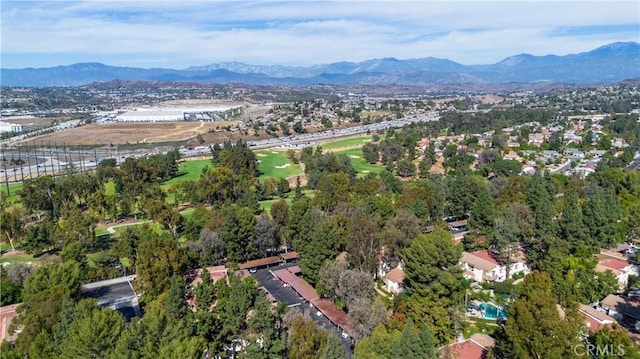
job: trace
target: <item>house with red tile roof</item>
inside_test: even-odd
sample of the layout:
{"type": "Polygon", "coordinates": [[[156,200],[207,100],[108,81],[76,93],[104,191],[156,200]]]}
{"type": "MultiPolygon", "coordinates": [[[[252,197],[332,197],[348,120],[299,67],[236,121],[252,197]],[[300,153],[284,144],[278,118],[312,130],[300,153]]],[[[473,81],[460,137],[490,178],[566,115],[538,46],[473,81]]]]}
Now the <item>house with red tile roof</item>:
{"type": "Polygon", "coordinates": [[[440,349],[441,353],[448,352],[450,353],[450,357],[445,357],[448,359],[485,359],[488,353],[488,348],[495,346],[495,340],[491,337],[487,335],[478,333],[473,335],[468,339],[464,341],[452,344],[450,346],[440,349]]]}
{"type": "Polygon", "coordinates": [[[462,257],[459,262],[463,270],[463,274],[465,278],[478,282],[502,282],[510,278],[519,273],[529,274],[530,270],[527,265],[523,254],[521,250],[515,250],[516,254],[512,257],[512,262],[509,266],[508,277],[507,276],[507,267],[495,252],[486,250],[471,252],[463,252],[462,257]]]}
{"type": "Polygon", "coordinates": [[[404,287],[404,273],[401,267],[396,267],[387,273],[385,278],[386,290],[393,294],[397,295],[404,292],[405,288],[404,287]]]}
{"type": "Polygon", "coordinates": [[[612,272],[618,281],[619,289],[624,292],[628,284],[629,276],[635,276],[639,275],[639,271],[638,266],[631,262],[626,258],[611,251],[602,250],[597,256],[598,262],[595,269],[597,272],[604,273],[608,271],[612,272]]]}

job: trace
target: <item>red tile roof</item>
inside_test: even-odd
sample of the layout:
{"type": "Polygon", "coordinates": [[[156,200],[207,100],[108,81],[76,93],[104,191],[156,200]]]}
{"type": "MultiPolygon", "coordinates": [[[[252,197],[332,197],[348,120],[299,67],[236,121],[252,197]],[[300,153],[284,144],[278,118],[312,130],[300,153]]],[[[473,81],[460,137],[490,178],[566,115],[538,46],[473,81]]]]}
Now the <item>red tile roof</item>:
{"type": "Polygon", "coordinates": [[[331,301],[327,299],[319,299],[312,301],[312,304],[328,318],[331,322],[347,331],[348,334],[353,337],[354,333],[349,325],[346,313],[340,309],[331,301]]]}
{"type": "Polygon", "coordinates": [[[470,340],[466,340],[466,341],[459,343],[452,344],[451,348],[453,354],[453,358],[458,359],[484,359],[486,355],[486,349],[480,345],[470,340]]]}
{"type": "Polygon", "coordinates": [[[6,339],[8,341],[14,341],[16,337],[7,331],[12,321],[17,315],[16,309],[21,303],[10,305],[1,307],[0,308],[0,344],[6,339]]]}
{"type": "Polygon", "coordinates": [[[299,266],[295,265],[296,266],[287,267],[286,269],[293,274],[297,275],[298,274],[302,273],[301,268],[299,266]]]}
{"type": "Polygon", "coordinates": [[[620,271],[620,272],[626,267],[630,265],[631,264],[627,261],[618,259],[610,258],[606,258],[608,259],[600,259],[598,263],[598,265],[602,266],[602,267],[611,269],[614,271],[620,271]]]}
{"type": "Polygon", "coordinates": [[[301,296],[306,300],[310,302],[319,298],[317,291],[309,284],[301,278],[298,277],[286,269],[281,269],[273,271],[274,274],[283,281],[288,284],[301,296]]]}
{"type": "Polygon", "coordinates": [[[495,254],[488,252],[490,251],[484,250],[480,250],[482,251],[477,251],[470,253],[472,254],[487,261],[492,263],[497,266],[501,265],[498,259],[495,254]]]}
{"type": "Polygon", "coordinates": [[[403,283],[404,279],[404,274],[402,269],[398,267],[396,267],[387,273],[386,278],[391,281],[398,283],[403,283]]]}
{"type": "Polygon", "coordinates": [[[263,258],[249,261],[242,263],[238,265],[240,269],[246,269],[265,266],[281,263],[281,260],[279,256],[273,256],[271,257],[263,258]]]}
{"type": "Polygon", "coordinates": [[[298,257],[298,253],[294,251],[291,252],[283,253],[282,253],[279,255],[281,259],[286,260],[297,259],[298,257]]]}

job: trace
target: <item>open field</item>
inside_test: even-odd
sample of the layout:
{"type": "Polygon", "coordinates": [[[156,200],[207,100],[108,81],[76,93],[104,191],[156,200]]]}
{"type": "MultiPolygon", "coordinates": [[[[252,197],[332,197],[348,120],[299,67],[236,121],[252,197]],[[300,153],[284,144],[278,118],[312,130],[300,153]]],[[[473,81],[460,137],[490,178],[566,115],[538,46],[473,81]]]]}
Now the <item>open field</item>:
{"type": "Polygon", "coordinates": [[[259,176],[260,180],[267,178],[285,178],[302,173],[303,172],[299,164],[293,164],[286,156],[285,152],[281,151],[270,151],[256,151],[256,156],[259,161],[259,176]]]}
{"type": "Polygon", "coordinates": [[[361,145],[363,145],[368,142],[372,142],[372,136],[366,135],[367,136],[362,136],[345,138],[323,143],[319,146],[324,150],[331,150],[340,148],[351,147],[361,145]]]}
{"type": "Polygon", "coordinates": [[[358,173],[358,175],[363,176],[370,172],[374,173],[378,173],[382,171],[385,167],[378,165],[374,165],[368,164],[365,160],[363,156],[362,148],[357,148],[335,152],[336,155],[343,154],[347,156],[351,161],[354,168],[358,173]]]}
{"type": "MultiPolygon", "coordinates": [[[[144,142],[163,142],[187,140],[199,134],[205,134],[210,130],[236,125],[238,121],[218,121],[214,122],[177,122],[155,123],[125,123],[91,124],[66,130],[43,135],[35,138],[37,141],[41,141],[55,143],[67,143],[76,145],[120,144],[144,142]]],[[[33,138],[28,140],[33,142],[33,138]]]]}

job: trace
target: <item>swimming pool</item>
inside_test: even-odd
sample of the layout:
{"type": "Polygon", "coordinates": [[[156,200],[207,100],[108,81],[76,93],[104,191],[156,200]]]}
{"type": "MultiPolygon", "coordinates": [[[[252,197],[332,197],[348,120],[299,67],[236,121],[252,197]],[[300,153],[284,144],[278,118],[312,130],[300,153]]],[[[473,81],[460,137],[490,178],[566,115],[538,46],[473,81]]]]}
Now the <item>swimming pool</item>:
{"type": "Polygon", "coordinates": [[[492,304],[488,303],[481,303],[479,306],[480,310],[484,313],[485,318],[492,319],[502,318],[506,318],[507,314],[505,310],[498,307],[492,304]]]}

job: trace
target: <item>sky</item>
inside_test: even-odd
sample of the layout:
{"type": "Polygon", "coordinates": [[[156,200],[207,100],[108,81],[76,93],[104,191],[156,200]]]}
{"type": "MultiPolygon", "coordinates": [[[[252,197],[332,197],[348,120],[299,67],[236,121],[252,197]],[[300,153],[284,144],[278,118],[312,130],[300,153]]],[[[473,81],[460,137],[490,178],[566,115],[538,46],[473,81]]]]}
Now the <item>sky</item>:
{"type": "Polygon", "coordinates": [[[305,66],[343,61],[355,62],[375,58],[394,57],[400,59],[431,57],[446,58],[466,65],[495,63],[506,57],[522,53],[563,55],[588,51],[611,42],[624,41],[640,42],[640,1],[524,1],[516,0],[494,1],[308,1],[217,1],[121,0],[99,1],[13,1],[1,0],[0,5],[1,21],[0,68],[49,67],[84,62],[97,62],[117,66],[174,68],[178,69],[214,63],[236,61],[251,64],[305,66]]]}

